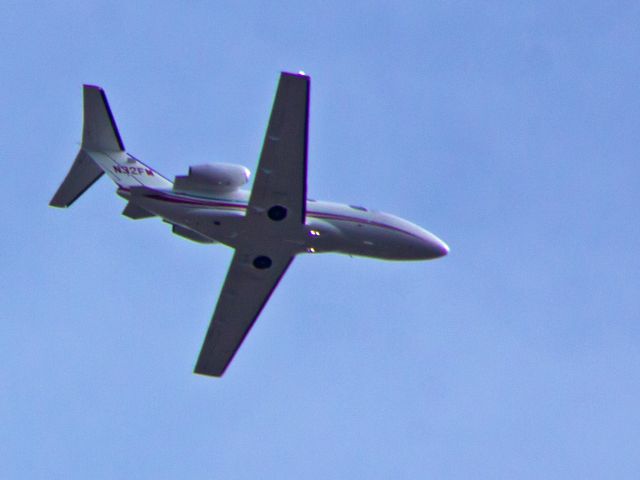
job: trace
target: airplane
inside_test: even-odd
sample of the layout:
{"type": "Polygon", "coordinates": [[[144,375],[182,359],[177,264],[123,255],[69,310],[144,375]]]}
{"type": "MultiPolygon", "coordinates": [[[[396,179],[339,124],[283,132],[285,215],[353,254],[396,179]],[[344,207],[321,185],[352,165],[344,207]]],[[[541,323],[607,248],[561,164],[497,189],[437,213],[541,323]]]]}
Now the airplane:
{"type": "Polygon", "coordinates": [[[132,219],[158,217],[171,225],[174,234],[202,244],[224,244],[235,251],[194,370],[198,374],[216,377],[222,376],[276,287],[296,255],[332,252],[388,260],[427,260],[442,257],[449,252],[449,247],[435,235],[408,221],[395,216],[357,206],[307,199],[307,159],[310,77],[303,73],[282,72],[280,77],[251,192],[240,188],[249,181],[250,172],[246,167],[234,164],[218,163],[190,166],[187,175],[176,176],[174,183],[126,151],[104,91],[99,86],[83,85],[83,127],[81,147],[68,173],[49,204],[55,207],[69,207],[105,173],[116,183],[118,195],[128,202],[122,214],[132,219]]]}

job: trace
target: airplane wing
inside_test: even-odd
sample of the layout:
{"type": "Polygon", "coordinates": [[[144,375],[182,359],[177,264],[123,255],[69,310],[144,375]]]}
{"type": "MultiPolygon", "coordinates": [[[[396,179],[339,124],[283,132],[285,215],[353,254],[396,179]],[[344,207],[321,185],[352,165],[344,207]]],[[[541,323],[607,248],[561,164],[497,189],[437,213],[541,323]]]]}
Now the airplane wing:
{"type": "Polygon", "coordinates": [[[282,73],[280,78],[245,218],[245,240],[236,250],[194,371],[202,375],[221,376],[229,364],[296,254],[291,246],[281,241],[283,232],[299,229],[305,223],[306,207],[307,147],[310,78],[306,75],[282,73]]]}
{"type": "Polygon", "coordinates": [[[269,225],[275,219],[280,226],[290,224],[295,225],[304,224],[306,212],[307,152],[310,77],[302,74],[294,74],[282,72],[280,79],[261,153],[260,159],[251,194],[247,216],[251,220],[269,225]]]}
{"type": "Polygon", "coordinates": [[[200,374],[220,377],[224,372],[293,259],[291,255],[287,253],[264,255],[257,255],[256,252],[236,250],[198,359],[194,372],[200,374]]]}

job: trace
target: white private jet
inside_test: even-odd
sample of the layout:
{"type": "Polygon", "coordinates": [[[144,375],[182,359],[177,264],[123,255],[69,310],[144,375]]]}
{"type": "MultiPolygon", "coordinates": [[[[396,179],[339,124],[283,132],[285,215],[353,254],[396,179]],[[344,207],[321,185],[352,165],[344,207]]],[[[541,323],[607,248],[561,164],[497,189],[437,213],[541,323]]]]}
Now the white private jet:
{"type": "Polygon", "coordinates": [[[84,121],[81,148],[68,174],[50,202],[51,207],[68,207],[105,173],[116,183],[118,194],[129,202],[122,213],[133,220],[157,216],[172,225],[173,233],[194,241],[207,244],[220,243],[236,249],[195,368],[195,373],[219,377],[223,374],[269,298],[295,256],[299,254],[332,252],[390,260],[427,260],[444,256],[450,251],[444,242],[429,232],[403,219],[361,207],[307,199],[307,155],[310,76],[282,72],[280,79],[252,190],[248,191],[239,188],[248,182],[250,172],[246,167],[230,164],[209,164],[190,167],[188,175],[176,177],[174,183],[126,152],[104,92],[99,86],[84,85],[84,121]]]}

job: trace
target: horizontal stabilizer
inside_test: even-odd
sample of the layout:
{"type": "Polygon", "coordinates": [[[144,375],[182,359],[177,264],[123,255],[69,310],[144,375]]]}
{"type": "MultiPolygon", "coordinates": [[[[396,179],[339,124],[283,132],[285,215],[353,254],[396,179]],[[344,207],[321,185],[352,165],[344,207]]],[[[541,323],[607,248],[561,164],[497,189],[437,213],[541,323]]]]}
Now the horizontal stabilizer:
{"type": "Polygon", "coordinates": [[[102,169],[92,161],[90,157],[82,150],[78,154],[67,175],[50,202],[50,205],[56,207],[68,207],[100,178],[104,173],[102,169]]]}
{"type": "Polygon", "coordinates": [[[123,215],[135,220],[140,219],[148,218],[156,216],[156,215],[133,203],[129,202],[125,208],[122,213],[123,215]]]}

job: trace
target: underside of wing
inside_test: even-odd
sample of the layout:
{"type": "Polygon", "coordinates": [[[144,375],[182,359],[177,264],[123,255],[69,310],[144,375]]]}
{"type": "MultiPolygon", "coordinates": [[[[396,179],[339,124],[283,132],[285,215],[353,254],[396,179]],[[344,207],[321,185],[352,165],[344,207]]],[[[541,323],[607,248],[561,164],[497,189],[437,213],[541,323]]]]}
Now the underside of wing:
{"type": "Polygon", "coordinates": [[[264,254],[248,251],[236,251],[232,261],[194,371],[199,374],[219,377],[223,374],[266,303],[293,259],[290,254],[264,254]]]}
{"type": "Polygon", "coordinates": [[[260,159],[251,194],[247,216],[268,223],[273,220],[286,224],[290,222],[298,224],[305,222],[307,170],[307,148],[310,78],[302,74],[283,73],[280,79],[261,153],[260,159]]]}
{"type": "Polygon", "coordinates": [[[305,222],[309,93],[310,77],[300,74],[282,73],[279,82],[246,214],[243,234],[245,240],[237,247],[195,368],[195,373],[221,377],[294,257],[296,248],[284,239],[295,237],[305,222]]]}

